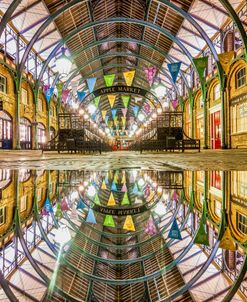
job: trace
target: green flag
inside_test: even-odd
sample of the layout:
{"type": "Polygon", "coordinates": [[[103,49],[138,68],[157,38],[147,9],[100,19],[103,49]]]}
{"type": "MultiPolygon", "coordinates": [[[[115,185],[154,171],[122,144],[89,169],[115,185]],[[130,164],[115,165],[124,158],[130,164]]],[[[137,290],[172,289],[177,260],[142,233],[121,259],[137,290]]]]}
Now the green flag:
{"type": "Polygon", "coordinates": [[[63,217],[63,214],[61,208],[61,204],[59,203],[58,202],[56,211],[55,216],[58,220],[59,219],[63,217]]]}
{"type": "Polygon", "coordinates": [[[115,223],[112,215],[106,215],[104,221],[103,225],[109,227],[115,227],[115,223]]]}
{"type": "Polygon", "coordinates": [[[201,244],[208,246],[209,246],[209,239],[208,232],[206,230],[206,224],[204,224],[203,219],[203,217],[200,222],[200,225],[198,231],[194,240],[194,243],[201,244]]]}
{"type": "Polygon", "coordinates": [[[101,96],[99,96],[95,98],[94,101],[96,108],[98,108],[101,96]]]}
{"type": "Polygon", "coordinates": [[[123,95],[121,96],[124,107],[127,108],[129,103],[130,97],[130,96],[123,95]]]}
{"type": "Polygon", "coordinates": [[[108,87],[112,86],[115,78],[115,74],[112,74],[108,75],[104,75],[105,86],[106,85],[108,87]]]}
{"type": "Polygon", "coordinates": [[[94,199],[94,203],[98,205],[100,205],[100,200],[98,195],[96,192],[94,199]]]}
{"type": "Polygon", "coordinates": [[[129,205],[130,204],[127,192],[125,192],[122,200],[121,205],[129,205]]]}
{"type": "Polygon", "coordinates": [[[208,57],[206,56],[204,57],[198,58],[194,58],[193,61],[196,68],[197,69],[200,81],[202,81],[202,83],[205,79],[204,76],[204,72],[207,67],[208,63],[208,57]]]}
{"type": "Polygon", "coordinates": [[[57,96],[59,99],[62,95],[62,92],[64,84],[65,83],[59,83],[57,84],[56,85],[57,92],[57,96]]]}

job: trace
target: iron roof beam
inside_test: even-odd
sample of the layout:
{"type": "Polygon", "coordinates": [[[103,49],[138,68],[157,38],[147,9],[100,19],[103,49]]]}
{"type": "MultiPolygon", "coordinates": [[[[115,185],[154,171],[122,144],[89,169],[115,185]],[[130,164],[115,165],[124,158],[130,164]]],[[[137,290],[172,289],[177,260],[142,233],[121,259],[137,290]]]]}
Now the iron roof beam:
{"type": "Polygon", "coordinates": [[[203,23],[209,27],[219,32],[220,30],[220,28],[214,24],[210,22],[205,19],[198,16],[196,14],[190,13],[191,16],[196,19],[200,22],[203,23]]]}

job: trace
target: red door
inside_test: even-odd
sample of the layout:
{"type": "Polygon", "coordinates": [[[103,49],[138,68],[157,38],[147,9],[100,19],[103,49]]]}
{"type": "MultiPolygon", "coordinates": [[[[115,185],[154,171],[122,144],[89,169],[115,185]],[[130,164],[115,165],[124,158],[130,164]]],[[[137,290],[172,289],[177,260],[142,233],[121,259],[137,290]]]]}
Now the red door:
{"type": "Polygon", "coordinates": [[[221,124],[220,115],[220,111],[218,111],[211,114],[211,147],[214,149],[220,149],[221,147],[221,124]]]}

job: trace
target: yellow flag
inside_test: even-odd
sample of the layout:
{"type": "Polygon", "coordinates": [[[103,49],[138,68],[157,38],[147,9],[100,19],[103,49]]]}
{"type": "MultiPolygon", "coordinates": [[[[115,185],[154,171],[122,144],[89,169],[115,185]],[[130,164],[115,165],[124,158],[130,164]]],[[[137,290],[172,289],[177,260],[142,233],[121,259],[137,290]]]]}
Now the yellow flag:
{"type": "Polygon", "coordinates": [[[122,120],[123,125],[126,125],[126,119],[123,115],[122,120]]]}
{"type": "Polygon", "coordinates": [[[115,102],[116,96],[117,95],[108,95],[108,98],[111,108],[113,107],[115,102]]]}
{"type": "Polygon", "coordinates": [[[130,216],[129,214],[126,218],[123,228],[124,229],[128,231],[135,231],[135,227],[133,222],[131,214],[130,216]]]}
{"type": "Polygon", "coordinates": [[[123,73],[125,81],[127,86],[131,86],[135,75],[135,70],[126,72],[123,73]]]}
{"type": "Polygon", "coordinates": [[[106,181],[103,181],[101,187],[102,190],[106,190],[107,188],[105,182],[106,181]]]}
{"type": "Polygon", "coordinates": [[[110,195],[107,205],[108,206],[115,206],[116,205],[114,197],[112,192],[111,191],[110,195]]]}
{"type": "Polygon", "coordinates": [[[101,112],[102,114],[102,118],[105,119],[107,112],[106,110],[102,110],[101,112]]]}
{"type": "Polygon", "coordinates": [[[227,227],[224,234],[222,239],[221,240],[219,247],[226,250],[236,251],[236,245],[231,235],[231,233],[229,227],[227,227]]]}
{"type": "Polygon", "coordinates": [[[235,52],[233,51],[228,51],[230,52],[226,52],[218,55],[219,59],[220,62],[225,73],[228,74],[230,67],[231,64],[233,59],[234,59],[235,52]]]}
{"type": "Polygon", "coordinates": [[[124,172],[122,176],[122,181],[121,182],[122,184],[126,183],[126,176],[124,172]]]}

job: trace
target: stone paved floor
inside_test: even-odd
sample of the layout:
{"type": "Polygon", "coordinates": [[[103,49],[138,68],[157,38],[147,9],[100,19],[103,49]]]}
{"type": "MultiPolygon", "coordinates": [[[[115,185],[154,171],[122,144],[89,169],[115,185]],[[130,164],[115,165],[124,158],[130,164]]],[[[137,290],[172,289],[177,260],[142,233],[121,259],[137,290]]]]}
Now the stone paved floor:
{"type": "Polygon", "coordinates": [[[247,149],[233,150],[204,150],[199,153],[194,151],[182,153],[172,153],[168,152],[158,153],[145,153],[141,154],[137,152],[121,151],[94,155],[70,154],[67,153],[59,154],[55,152],[46,152],[43,154],[39,151],[0,151],[0,168],[10,168],[15,169],[19,168],[62,169],[77,169],[102,170],[124,168],[150,169],[165,170],[181,169],[190,170],[247,170],[247,149]]]}

